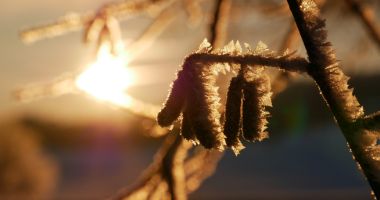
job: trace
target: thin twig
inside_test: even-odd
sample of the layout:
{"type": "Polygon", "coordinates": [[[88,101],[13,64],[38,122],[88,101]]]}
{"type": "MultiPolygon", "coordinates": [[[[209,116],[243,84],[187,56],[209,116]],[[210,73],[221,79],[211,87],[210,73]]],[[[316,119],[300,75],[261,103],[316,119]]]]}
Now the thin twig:
{"type": "Polygon", "coordinates": [[[287,32],[279,49],[280,53],[281,51],[285,51],[287,49],[293,49],[293,47],[297,46],[299,42],[298,30],[296,25],[293,20],[289,23],[289,27],[287,32]]]}
{"type": "Polygon", "coordinates": [[[178,13],[175,9],[177,8],[170,6],[161,12],[148,27],[144,30],[142,34],[129,45],[127,50],[126,53],[129,57],[133,59],[135,57],[149,47],[162,32],[173,22],[178,13]]]}
{"type": "Polygon", "coordinates": [[[346,3],[355,14],[359,17],[366,29],[368,33],[376,44],[380,51],[380,29],[378,24],[376,23],[375,18],[375,14],[374,10],[370,7],[364,4],[364,2],[357,0],[345,0],[346,3]]]}
{"type": "Polygon", "coordinates": [[[163,193],[169,192],[168,194],[173,199],[179,199],[181,200],[186,199],[185,174],[181,174],[184,172],[183,167],[183,162],[187,153],[187,149],[192,145],[184,141],[178,134],[178,129],[174,129],[173,133],[169,134],[156,154],[153,162],[144,173],[142,177],[134,186],[123,189],[115,196],[111,198],[115,200],[120,199],[152,199],[148,197],[162,189],[160,185],[164,182],[167,186],[163,193]]]}
{"type": "Polygon", "coordinates": [[[187,199],[186,184],[186,177],[184,169],[184,161],[187,155],[187,151],[190,147],[189,143],[187,143],[183,140],[181,136],[177,135],[175,142],[170,146],[169,150],[163,159],[163,165],[162,172],[168,184],[168,189],[172,199],[179,200],[183,200],[187,199]]]}
{"type": "Polygon", "coordinates": [[[192,27],[193,27],[199,24],[201,21],[203,17],[202,8],[200,4],[202,0],[184,0],[183,3],[184,9],[188,18],[188,24],[192,27]]]}
{"type": "Polygon", "coordinates": [[[225,154],[218,151],[207,151],[202,149],[201,151],[200,151],[189,160],[185,163],[186,179],[186,187],[187,193],[191,193],[199,188],[202,183],[205,179],[210,177],[214,173],[219,162],[223,156],[225,154]]]}
{"type": "Polygon", "coordinates": [[[97,12],[89,12],[82,14],[70,13],[60,18],[56,21],[51,23],[30,28],[21,31],[20,36],[22,40],[26,43],[31,43],[42,39],[55,37],[70,32],[76,31],[83,27],[86,27],[97,15],[97,14],[101,12],[115,17],[119,19],[127,19],[136,15],[143,13],[152,13],[153,9],[157,10],[161,10],[165,8],[175,2],[177,0],[135,0],[131,1],[125,1],[118,3],[114,3],[108,4],[104,6],[97,12]]]}
{"type": "Polygon", "coordinates": [[[226,39],[227,33],[227,28],[229,16],[231,5],[231,0],[217,0],[215,6],[213,18],[212,24],[211,22],[210,27],[210,41],[212,45],[213,46],[219,48],[217,47],[223,46],[222,45],[226,39]]]}
{"type": "Polygon", "coordinates": [[[206,64],[208,63],[212,64],[217,63],[226,63],[239,64],[242,66],[246,66],[259,65],[278,68],[284,70],[292,72],[297,72],[301,73],[306,71],[309,65],[309,64],[304,58],[298,57],[292,57],[291,55],[277,56],[267,56],[250,54],[236,55],[232,55],[228,53],[224,54],[214,53],[192,53],[185,59],[184,66],[197,66],[186,63],[202,63],[206,64]]]}
{"type": "MultiPolygon", "coordinates": [[[[280,52],[284,51],[287,49],[291,49],[298,44],[299,41],[298,36],[298,30],[296,25],[293,20],[290,23],[289,28],[287,32],[279,49],[280,52]]],[[[283,91],[294,76],[294,72],[293,75],[291,72],[285,71],[279,71],[277,75],[272,82],[271,86],[272,88],[272,93],[277,94],[283,91]]]]}

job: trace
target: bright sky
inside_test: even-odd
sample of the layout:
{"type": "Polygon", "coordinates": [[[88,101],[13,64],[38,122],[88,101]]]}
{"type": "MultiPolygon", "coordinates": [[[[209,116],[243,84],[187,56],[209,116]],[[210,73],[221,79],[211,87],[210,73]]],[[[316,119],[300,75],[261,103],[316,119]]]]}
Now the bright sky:
{"type": "MultiPolygon", "coordinates": [[[[26,104],[21,104],[14,101],[10,95],[13,90],[29,83],[50,81],[66,72],[75,72],[87,66],[95,61],[94,47],[81,44],[81,32],[70,33],[62,36],[37,42],[31,45],[25,45],[18,39],[18,31],[26,27],[52,21],[70,12],[77,11],[86,11],[95,9],[109,1],[101,0],[84,0],[52,1],[46,0],[24,1],[3,0],[0,7],[0,23],[2,27],[0,31],[0,50],[1,54],[0,65],[0,115],[6,115],[10,112],[29,110],[56,115],[79,116],[88,116],[88,112],[100,115],[109,112],[109,108],[105,108],[102,104],[82,95],[67,95],[57,98],[40,100],[26,104]]],[[[165,32],[154,44],[129,65],[136,75],[136,86],[129,89],[131,94],[143,100],[159,104],[165,99],[170,83],[174,77],[183,57],[194,50],[206,35],[206,30],[201,27],[197,29],[191,29],[183,25],[185,20],[178,20],[170,27],[171,31],[165,32]]],[[[345,64],[352,64],[351,72],[373,72],[378,54],[376,49],[366,42],[364,33],[361,29],[361,24],[355,19],[342,20],[336,15],[330,15],[329,27],[335,29],[330,31],[330,37],[338,52],[338,58],[345,64]],[[353,55],[365,51],[369,56],[365,63],[361,63],[365,68],[355,65],[355,60],[353,55]],[[369,46],[369,50],[364,50],[366,46],[369,46]]],[[[259,40],[263,40],[270,48],[275,50],[287,28],[288,20],[274,18],[262,21],[257,18],[247,18],[244,14],[240,14],[240,21],[237,15],[231,21],[230,38],[250,43],[254,46],[259,40]]],[[[122,23],[123,40],[130,41],[137,36],[150,23],[148,18],[139,18],[122,23]]]]}

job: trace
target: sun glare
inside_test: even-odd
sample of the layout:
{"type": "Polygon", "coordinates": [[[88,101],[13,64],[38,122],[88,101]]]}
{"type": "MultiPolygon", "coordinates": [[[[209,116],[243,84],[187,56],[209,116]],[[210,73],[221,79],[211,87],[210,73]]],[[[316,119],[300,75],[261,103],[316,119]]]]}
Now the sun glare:
{"type": "Polygon", "coordinates": [[[119,56],[111,54],[110,45],[105,44],[100,47],[97,57],[96,61],[87,67],[76,79],[76,86],[81,90],[85,92],[98,99],[112,103],[121,106],[130,104],[131,98],[126,94],[126,90],[129,86],[133,84],[135,78],[134,74],[131,70],[127,68],[128,63],[125,57],[121,55],[119,56]]]}

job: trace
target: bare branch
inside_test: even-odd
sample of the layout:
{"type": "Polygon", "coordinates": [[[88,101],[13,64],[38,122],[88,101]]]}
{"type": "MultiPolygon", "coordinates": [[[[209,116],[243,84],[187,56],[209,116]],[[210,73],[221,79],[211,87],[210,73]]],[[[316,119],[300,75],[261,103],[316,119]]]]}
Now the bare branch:
{"type": "Polygon", "coordinates": [[[200,4],[202,0],[183,0],[184,8],[188,17],[188,24],[193,27],[197,25],[201,22],[202,19],[204,14],[201,12],[203,12],[202,8],[200,4]]]}
{"type": "Polygon", "coordinates": [[[223,157],[224,153],[216,151],[210,151],[200,150],[197,154],[192,156],[185,164],[186,177],[186,189],[188,193],[191,193],[199,188],[203,181],[214,173],[219,162],[222,157],[223,157]]]}
{"type": "Polygon", "coordinates": [[[187,155],[187,151],[190,147],[189,143],[185,144],[185,142],[181,136],[177,136],[175,142],[170,146],[169,150],[163,159],[162,172],[168,184],[168,189],[172,199],[179,200],[183,200],[187,199],[186,184],[186,177],[184,169],[184,161],[187,155]]]}
{"type": "Polygon", "coordinates": [[[212,23],[210,25],[210,41],[213,47],[219,47],[223,45],[223,44],[226,39],[227,33],[227,28],[230,11],[231,6],[232,2],[231,0],[216,0],[213,19],[212,23]]]}
{"type": "Polygon", "coordinates": [[[350,8],[360,19],[367,30],[368,33],[376,44],[380,51],[380,29],[378,24],[376,23],[375,18],[375,14],[374,10],[363,2],[358,0],[345,0],[346,3],[350,8]]]}
{"type": "MultiPolygon", "coordinates": [[[[167,136],[161,147],[155,156],[153,163],[148,167],[140,181],[137,182],[134,186],[124,189],[110,199],[157,199],[156,194],[161,198],[167,194],[172,199],[178,199],[182,200],[186,199],[186,190],[184,168],[183,163],[187,153],[188,148],[190,148],[191,144],[186,142],[176,133],[172,133],[167,136]]],[[[178,128],[173,131],[178,132],[178,128]]]]}
{"type": "Polygon", "coordinates": [[[30,43],[46,38],[50,38],[65,34],[66,33],[78,30],[82,27],[86,27],[91,21],[91,20],[95,18],[98,13],[104,13],[107,15],[113,16],[119,19],[126,19],[142,13],[151,13],[154,11],[161,10],[175,2],[177,0],[144,0],[142,1],[135,0],[131,1],[125,1],[118,3],[114,3],[108,4],[100,8],[98,12],[88,12],[84,14],[71,13],[59,19],[55,22],[26,29],[20,32],[20,36],[22,40],[26,43],[30,43]]]}
{"type": "Polygon", "coordinates": [[[380,161],[378,153],[376,155],[377,138],[371,133],[361,127],[357,127],[355,121],[363,117],[364,113],[363,109],[353,94],[347,83],[348,79],[339,67],[332,46],[327,40],[327,34],[324,21],[320,17],[319,10],[316,5],[312,0],[288,0],[289,6],[295,20],[304,44],[308,54],[311,65],[308,69],[308,73],[316,82],[322,94],[330,108],[350,147],[355,159],[358,163],[366,176],[372,189],[376,197],[380,199],[380,161]]]}
{"type": "MultiPolygon", "coordinates": [[[[287,32],[279,49],[280,52],[285,50],[287,49],[291,49],[298,44],[299,40],[298,35],[298,30],[296,25],[293,20],[290,23],[289,28],[287,32]]],[[[282,71],[277,73],[277,75],[272,82],[271,88],[272,87],[273,94],[277,94],[283,91],[294,76],[295,75],[290,72],[286,71],[282,71]]]]}
{"type": "Polygon", "coordinates": [[[173,22],[178,13],[175,9],[174,7],[170,6],[161,12],[148,27],[143,32],[140,36],[129,45],[128,44],[128,48],[127,52],[128,56],[133,58],[144,51],[147,48],[152,45],[152,44],[159,35],[173,22]]]}
{"type": "Polygon", "coordinates": [[[283,70],[300,73],[305,72],[309,64],[304,58],[298,57],[292,57],[291,55],[277,56],[267,56],[250,54],[236,55],[232,55],[228,53],[224,53],[220,54],[216,53],[193,53],[188,56],[185,61],[184,67],[189,66],[189,67],[194,66],[192,63],[199,63],[199,62],[207,64],[208,63],[214,64],[217,63],[222,63],[239,64],[243,66],[254,65],[259,65],[278,68],[283,70]]]}

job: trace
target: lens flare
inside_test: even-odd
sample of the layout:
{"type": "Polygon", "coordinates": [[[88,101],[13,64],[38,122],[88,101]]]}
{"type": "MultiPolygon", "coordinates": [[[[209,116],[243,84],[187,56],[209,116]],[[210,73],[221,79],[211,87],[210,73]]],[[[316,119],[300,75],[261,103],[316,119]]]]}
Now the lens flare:
{"type": "Polygon", "coordinates": [[[128,68],[128,59],[125,54],[112,55],[109,44],[103,44],[99,49],[96,61],[90,65],[80,74],[79,74],[75,80],[75,84],[78,89],[95,98],[112,104],[118,107],[129,110],[137,114],[152,118],[155,118],[161,107],[141,101],[132,97],[126,92],[127,88],[137,83],[136,76],[134,72],[128,68]]]}
{"type": "Polygon", "coordinates": [[[117,55],[113,55],[110,50],[110,45],[105,44],[100,47],[97,57],[96,61],[87,67],[76,79],[76,86],[81,90],[85,92],[98,99],[112,103],[118,105],[128,104],[131,102],[131,98],[126,94],[126,89],[134,83],[135,75],[131,70],[127,68],[128,63],[125,58],[125,57],[117,55]]]}

